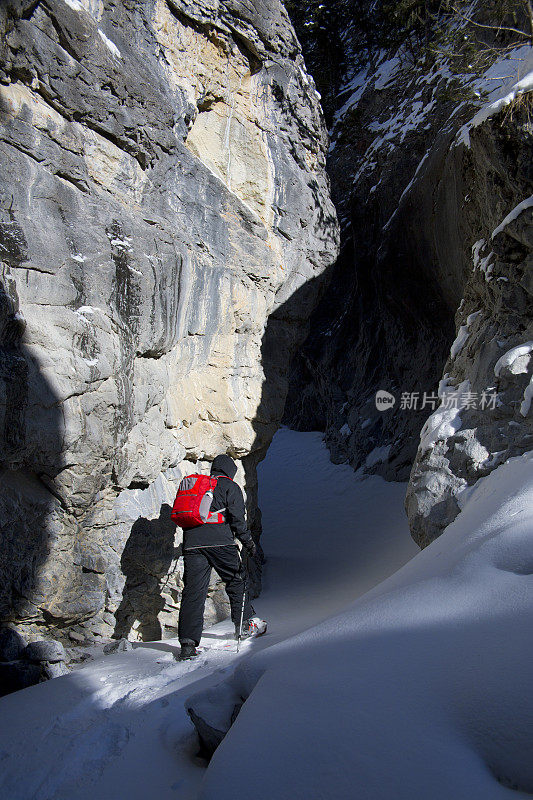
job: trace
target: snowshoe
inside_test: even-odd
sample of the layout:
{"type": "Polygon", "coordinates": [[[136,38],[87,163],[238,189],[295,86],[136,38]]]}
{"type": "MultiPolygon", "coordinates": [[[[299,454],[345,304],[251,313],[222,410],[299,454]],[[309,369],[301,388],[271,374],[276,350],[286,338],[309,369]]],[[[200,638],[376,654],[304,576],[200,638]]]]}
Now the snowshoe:
{"type": "MultiPolygon", "coordinates": [[[[242,626],[241,639],[247,639],[257,637],[263,635],[267,629],[267,622],[257,617],[252,618],[244,621],[242,626]]],[[[239,639],[239,630],[236,626],[235,638],[239,639]]]]}

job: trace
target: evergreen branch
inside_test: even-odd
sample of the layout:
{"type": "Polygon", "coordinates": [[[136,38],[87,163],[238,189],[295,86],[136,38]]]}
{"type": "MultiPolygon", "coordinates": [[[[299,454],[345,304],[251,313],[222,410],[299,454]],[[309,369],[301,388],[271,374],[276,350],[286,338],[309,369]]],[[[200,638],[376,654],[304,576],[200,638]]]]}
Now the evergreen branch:
{"type": "MultiPolygon", "coordinates": [[[[452,58],[467,59],[469,55],[465,52],[455,52],[445,48],[440,48],[434,44],[430,45],[431,52],[446,58],[452,58]]],[[[495,50],[491,47],[483,47],[476,52],[476,57],[480,56],[484,57],[495,56],[495,50]]],[[[512,52],[516,46],[515,44],[511,44],[504,47],[498,48],[498,54],[504,54],[512,52]]],[[[525,59],[518,59],[522,61],[525,59]]]]}
{"type": "MultiPolygon", "coordinates": [[[[452,6],[452,10],[465,21],[477,27],[489,30],[495,30],[498,32],[512,32],[527,39],[531,39],[531,34],[529,34],[524,31],[514,28],[500,25],[501,26],[488,25],[480,23],[462,13],[456,6],[452,6]]],[[[532,25],[533,23],[533,9],[531,5],[531,0],[526,0],[532,16],[532,25]]]]}
{"type": "Polygon", "coordinates": [[[529,17],[530,29],[530,39],[533,43],[533,6],[531,0],[526,0],[526,5],[529,17]]]}

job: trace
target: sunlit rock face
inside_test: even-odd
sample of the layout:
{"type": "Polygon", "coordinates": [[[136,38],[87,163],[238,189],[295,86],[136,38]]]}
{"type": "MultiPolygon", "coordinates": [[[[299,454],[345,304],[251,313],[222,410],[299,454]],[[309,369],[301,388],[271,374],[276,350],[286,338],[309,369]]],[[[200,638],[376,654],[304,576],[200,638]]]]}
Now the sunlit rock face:
{"type": "MultiPolygon", "coordinates": [[[[336,259],[339,234],[325,169],[327,136],[317,95],[286,12],[279,1],[244,3],[234,0],[126,0],[117,4],[100,0],[12,1],[1,8],[0,138],[1,204],[0,259],[0,418],[2,465],[0,588],[1,616],[33,631],[67,629],[73,638],[118,635],[149,639],[174,632],[181,588],[180,538],[168,516],[180,476],[202,468],[220,451],[241,459],[239,475],[254,513],[255,467],[279,423],[284,407],[290,358],[303,336],[327,266],[336,259]]],[[[222,590],[213,584],[205,618],[210,622],[226,614],[222,590]]]]}

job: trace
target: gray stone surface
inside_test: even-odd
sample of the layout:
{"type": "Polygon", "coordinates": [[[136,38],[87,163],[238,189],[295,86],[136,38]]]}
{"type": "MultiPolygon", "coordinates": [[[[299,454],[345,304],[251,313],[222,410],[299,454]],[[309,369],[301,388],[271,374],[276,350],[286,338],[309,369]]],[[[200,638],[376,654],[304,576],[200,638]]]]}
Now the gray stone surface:
{"type": "MultiPolygon", "coordinates": [[[[11,620],[30,635],[65,636],[70,628],[87,637],[156,638],[175,633],[181,587],[180,534],[169,522],[168,509],[182,474],[207,469],[213,456],[224,451],[240,460],[238,479],[246,488],[252,524],[257,533],[255,468],[282,417],[291,354],[305,335],[308,313],[318,297],[324,271],[337,255],[338,229],[325,169],[326,133],[317,96],[282,3],[229,0],[131,0],[110,6],[91,1],[10,2],[0,8],[0,465],[3,491],[0,500],[0,619],[11,620]]],[[[206,609],[206,621],[216,621],[223,611],[214,581],[206,609]]]]}
{"type": "Polygon", "coordinates": [[[10,662],[0,662],[0,697],[39,683],[42,677],[42,671],[41,666],[18,660],[10,662]]]}
{"type": "Polygon", "coordinates": [[[63,676],[69,674],[70,670],[64,662],[51,662],[45,661],[42,666],[44,678],[51,679],[63,676]]]}
{"type": "Polygon", "coordinates": [[[67,659],[67,655],[61,642],[50,640],[41,640],[29,643],[23,653],[23,657],[29,661],[36,663],[41,662],[48,662],[52,663],[65,662],[67,659]]]}
{"type": "MultiPolygon", "coordinates": [[[[532,177],[511,166],[520,163],[526,147],[531,155],[533,144],[533,129],[528,121],[519,118],[502,131],[501,119],[495,119],[471,134],[472,147],[465,156],[465,179],[475,192],[476,206],[471,213],[476,222],[476,245],[470,273],[464,287],[464,296],[456,315],[458,336],[444,369],[447,386],[461,388],[475,397],[474,406],[461,408],[455,432],[438,426],[429,446],[423,434],[411,475],[406,504],[414,538],[422,546],[429,544],[460,512],[461,492],[511,458],[533,449],[533,405],[526,402],[533,379],[533,289],[531,285],[533,238],[533,209],[525,209],[492,239],[492,233],[512,209],[533,191],[532,177]],[[514,350],[525,345],[525,353],[511,357],[514,350]],[[481,175],[486,193],[476,191],[481,175]],[[493,198],[508,197],[505,204],[493,198]]],[[[427,423],[432,426],[435,418],[427,423]]]]}
{"type": "Polygon", "coordinates": [[[7,662],[16,660],[20,658],[26,646],[26,643],[23,638],[17,630],[9,627],[4,627],[0,629],[0,661],[4,661],[7,662]]]}
{"type": "Polygon", "coordinates": [[[104,646],[103,651],[106,655],[112,654],[118,652],[124,652],[132,649],[133,647],[132,643],[126,639],[122,639],[108,644],[104,646]]]}

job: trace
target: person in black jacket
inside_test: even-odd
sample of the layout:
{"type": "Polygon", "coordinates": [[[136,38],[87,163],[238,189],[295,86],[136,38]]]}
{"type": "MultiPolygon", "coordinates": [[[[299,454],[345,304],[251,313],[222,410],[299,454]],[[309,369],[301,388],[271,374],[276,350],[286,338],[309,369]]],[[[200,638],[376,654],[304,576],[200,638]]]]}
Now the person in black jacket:
{"type": "Polygon", "coordinates": [[[225,521],[221,523],[209,523],[184,530],[183,552],[184,556],[184,587],[181,600],[178,628],[178,635],[181,646],[181,660],[197,656],[196,648],[199,644],[202,633],[204,608],[210,580],[211,568],[215,570],[224,583],[230,601],[231,615],[237,634],[243,621],[243,636],[257,635],[266,631],[266,624],[254,617],[255,613],[246,591],[245,572],[235,538],[239,539],[251,558],[256,554],[256,546],[246,524],[245,507],[242,491],[233,479],[237,471],[236,463],[227,455],[223,454],[216,457],[212,463],[211,476],[218,478],[211,505],[211,512],[223,510],[225,521]]]}

